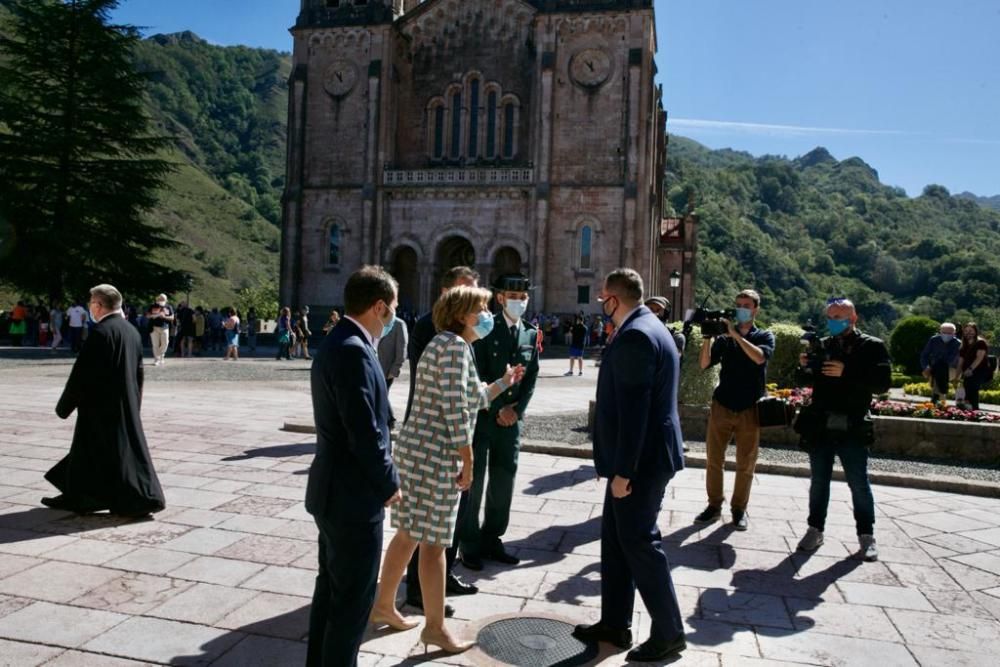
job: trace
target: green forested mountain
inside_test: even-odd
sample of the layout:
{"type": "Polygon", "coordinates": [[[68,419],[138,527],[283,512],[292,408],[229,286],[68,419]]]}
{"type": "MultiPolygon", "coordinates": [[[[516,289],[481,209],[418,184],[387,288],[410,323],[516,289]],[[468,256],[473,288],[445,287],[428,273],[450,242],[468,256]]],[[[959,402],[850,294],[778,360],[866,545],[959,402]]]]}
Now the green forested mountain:
{"type": "Polygon", "coordinates": [[[280,52],[246,47],[217,47],[209,44],[190,32],[171,35],[155,35],[141,42],[136,53],[137,68],[149,75],[149,111],[162,132],[175,138],[176,151],[173,156],[180,168],[171,176],[153,215],[183,246],[166,254],[170,262],[194,275],[192,300],[218,306],[232,302],[234,293],[244,287],[261,287],[277,285],[280,210],[279,203],[284,183],[286,87],[291,57],[280,52]]]}
{"type": "Polygon", "coordinates": [[[730,150],[712,150],[682,137],[672,136],[668,151],[667,178],[668,206],[681,213],[692,200],[700,218],[698,298],[720,305],[727,304],[739,287],[754,285],[762,292],[767,318],[797,321],[818,317],[828,296],[849,296],[857,302],[867,330],[884,334],[898,318],[910,313],[925,314],[938,319],[977,319],[989,330],[1000,330],[1000,212],[988,210],[969,200],[953,196],[941,185],[928,185],[920,197],[908,198],[902,190],[880,184],[877,172],[858,157],[839,161],[821,147],[793,160],[773,156],[757,157],[730,150]]]}
{"type": "Polygon", "coordinates": [[[995,195],[991,197],[982,197],[969,192],[963,192],[957,195],[960,198],[968,199],[977,203],[986,208],[998,211],[1000,211],[1000,195],[995,195]]]}

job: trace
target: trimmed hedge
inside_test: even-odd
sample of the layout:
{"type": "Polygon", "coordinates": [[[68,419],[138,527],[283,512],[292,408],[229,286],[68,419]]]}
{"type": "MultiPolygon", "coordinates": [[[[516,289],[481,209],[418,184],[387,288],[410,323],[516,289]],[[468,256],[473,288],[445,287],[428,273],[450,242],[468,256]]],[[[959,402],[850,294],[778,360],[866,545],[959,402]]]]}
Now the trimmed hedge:
{"type": "Polygon", "coordinates": [[[939,323],[927,317],[919,316],[913,316],[901,319],[892,332],[889,341],[889,348],[893,363],[901,365],[908,374],[919,374],[922,370],[920,366],[920,355],[928,340],[934,335],[938,333],[939,323]]]}
{"type": "MultiPolygon", "coordinates": [[[[920,383],[908,384],[903,387],[904,393],[908,395],[931,397],[932,394],[930,385],[926,382],[920,383]]],[[[980,403],[991,404],[1000,404],[1000,390],[994,389],[980,390],[980,403]]],[[[948,398],[954,399],[955,389],[950,387],[948,393],[948,398]]]]}
{"type": "Polygon", "coordinates": [[[767,383],[775,384],[779,387],[791,387],[796,386],[796,371],[799,366],[799,356],[804,349],[800,341],[803,331],[800,325],[781,323],[775,323],[767,327],[775,336],[775,351],[768,362],[767,377],[767,383]]]}
{"type": "MultiPolygon", "coordinates": [[[[715,366],[707,370],[701,370],[699,363],[699,354],[704,341],[701,335],[699,327],[694,326],[687,340],[684,356],[682,357],[680,383],[678,394],[678,403],[690,405],[709,405],[719,378],[719,367],[715,366]]],[[[683,324],[675,322],[672,326],[679,329],[683,324]]]]}

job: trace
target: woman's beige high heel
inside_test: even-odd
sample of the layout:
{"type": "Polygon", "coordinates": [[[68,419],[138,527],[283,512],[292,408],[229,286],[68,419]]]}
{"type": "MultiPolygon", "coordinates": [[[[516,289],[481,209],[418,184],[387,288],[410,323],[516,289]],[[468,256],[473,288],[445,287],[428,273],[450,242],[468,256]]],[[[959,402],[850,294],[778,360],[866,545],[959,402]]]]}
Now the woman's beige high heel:
{"type": "Polygon", "coordinates": [[[383,615],[377,612],[373,611],[370,617],[370,622],[376,626],[387,626],[392,629],[398,631],[406,631],[417,627],[421,622],[405,618],[401,621],[393,617],[383,615]]]}
{"type": "Polygon", "coordinates": [[[439,647],[443,651],[450,654],[456,654],[464,652],[470,649],[475,645],[475,641],[453,641],[444,631],[436,632],[432,632],[426,627],[421,631],[420,640],[425,646],[425,653],[427,653],[429,644],[439,647]]]}

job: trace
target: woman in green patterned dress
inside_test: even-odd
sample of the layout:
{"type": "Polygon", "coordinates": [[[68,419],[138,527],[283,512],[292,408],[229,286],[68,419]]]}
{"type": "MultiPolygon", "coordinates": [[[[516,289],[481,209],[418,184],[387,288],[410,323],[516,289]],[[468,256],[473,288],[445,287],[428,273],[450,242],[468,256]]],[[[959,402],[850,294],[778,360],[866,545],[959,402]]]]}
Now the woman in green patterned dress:
{"type": "Polygon", "coordinates": [[[381,579],[372,615],[373,623],[402,630],[415,627],[416,623],[401,616],[395,606],[395,595],[406,567],[416,547],[420,545],[419,570],[426,622],[420,640],[426,645],[434,645],[449,653],[464,652],[475,643],[457,641],[444,626],[445,580],[445,549],[452,543],[460,493],[472,486],[472,443],[477,412],[488,407],[489,402],[523,377],[524,367],[509,368],[503,378],[490,385],[480,382],[476,369],[471,343],[492,331],[493,318],[488,309],[489,290],[459,285],[442,295],[433,308],[433,321],[438,333],[421,355],[417,370],[413,408],[394,446],[393,457],[400,474],[402,501],[392,509],[392,524],[396,531],[384,557],[381,579]]]}

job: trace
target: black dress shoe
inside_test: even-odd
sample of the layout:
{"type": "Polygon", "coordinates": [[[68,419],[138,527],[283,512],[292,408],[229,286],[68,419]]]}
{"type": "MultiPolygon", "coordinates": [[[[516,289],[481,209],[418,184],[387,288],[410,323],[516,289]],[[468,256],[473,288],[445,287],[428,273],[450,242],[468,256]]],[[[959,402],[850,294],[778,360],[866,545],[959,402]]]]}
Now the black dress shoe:
{"type": "Polygon", "coordinates": [[[627,654],[627,660],[638,662],[659,662],[679,653],[686,649],[686,641],[683,633],[673,640],[665,642],[659,640],[649,639],[638,647],[627,654]]]}
{"type": "Polygon", "coordinates": [[[476,594],[479,590],[477,586],[470,584],[463,583],[455,574],[448,574],[446,580],[446,590],[447,594],[459,596],[476,594]]]}
{"type": "MultiPolygon", "coordinates": [[[[418,610],[423,614],[423,603],[422,598],[416,597],[406,597],[404,604],[418,610]]],[[[447,603],[445,605],[445,617],[450,618],[454,616],[455,610],[453,606],[447,603]]]]}
{"type": "Polygon", "coordinates": [[[520,559],[507,552],[501,543],[497,541],[496,545],[485,554],[486,558],[493,561],[508,565],[516,565],[520,563],[520,559]]]}
{"type": "Polygon", "coordinates": [[[461,554],[460,560],[467,569],[475,571],[481,571],[484,567],[483,561],[481,557],[464,554],[461,554]]]}
{"type": "Polygon", "coordinates": [[[612,628],[600,622],[590,625],[577,625],[572,633],[573,636],[586,643],[592,643],[600,641],[607,642],[619,648],[624,649],[630,648],[632,644],[632,634],[630,629],[618,629],[612,628]]]}
{"type": "Polygon", "coordinates": [[[90,504],[68,497],[64,494],[54,497],[43,497],[40,502],[50,508],[70,511],[79,514],[89,514],[107,510],[109,507],[104,507],[94,504],[90,504]]]}
{"type": "Polygon", "coordinates": [[[49,508],[71,510],[71,503],[64,494],[53,497],[44,497],[41,499],[41,503],[49,508]]]}

